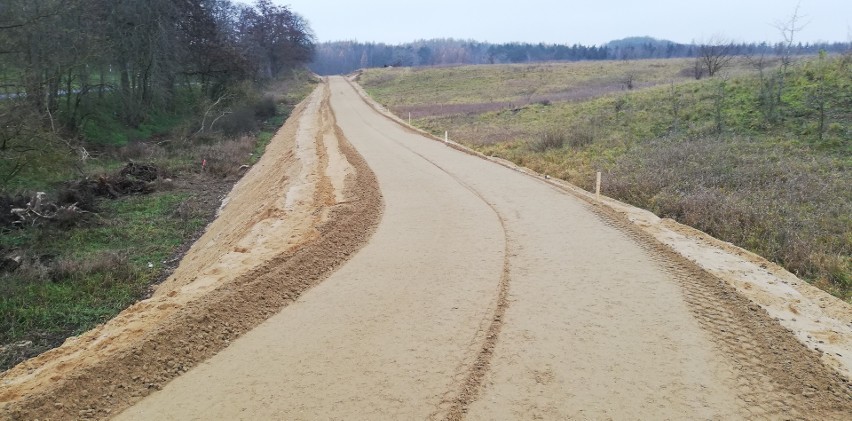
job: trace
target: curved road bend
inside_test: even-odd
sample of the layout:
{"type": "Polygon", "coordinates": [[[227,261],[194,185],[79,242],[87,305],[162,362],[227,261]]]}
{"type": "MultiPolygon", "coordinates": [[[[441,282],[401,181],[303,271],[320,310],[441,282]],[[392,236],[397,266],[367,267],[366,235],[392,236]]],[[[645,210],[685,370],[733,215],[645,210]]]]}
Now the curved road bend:
{"type": "Polygon", "coordinates": [[[331,104],[342,132],[368,162],[378,179],[387,206],[376,233],[367,245],[331,277],[228,348],[120,415],[120,419],[436,419],[463,415],[469,419],[695,419],[743,417],[746,406],[738,394],[737,369],[714,344],[690,312],[674,274],[626,234],[603,221],[577,199],[538,180],[447,147],[402,128],[371,109],[343,78],[330,78],[331,104]]]}

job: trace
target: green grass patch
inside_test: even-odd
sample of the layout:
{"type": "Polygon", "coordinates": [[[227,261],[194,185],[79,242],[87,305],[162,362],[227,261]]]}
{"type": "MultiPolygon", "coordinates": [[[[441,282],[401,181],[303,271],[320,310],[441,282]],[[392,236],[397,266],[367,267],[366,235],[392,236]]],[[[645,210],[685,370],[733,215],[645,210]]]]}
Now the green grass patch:
{"type": "Polygon", "coordinates": [[[79,333],[101,323],[137,300],[147,287],[160,275],[163,261],[175,252],[176,248],[205,224],[205,216],[199,214],[179,215],[182,204],[192,199],[187,193],[158,193],[146,196],[129,196],[118,200],[100,202],[101,211],[90,226],[59,230],[49,227],[26,229],[7,232],[0,238],[0,246],[15,250],[26,245],[27,251],[21,267],[14,272],[0,275],[0,344],[15,341],[34,335],[46,337],[79,333]]]}
{"type": "MultiPolygon", "coordinates": [[[[82,120],[80,130],[82,135],[87,142],[96,145],[122,146],[134,141],[145,140],[155,136],[160,136],[168,134],[181,124],[194,115],[194,110],[188,104],[173,111],[156,110],[146,114],[138,125],[128,125],[123,122],[117,111],[121,106],[116,94],[107,94],[105,99],[84,109],[80,112],[86,116],[82,120]]],[[[190,98],[180,103],[186,102],[191,103],[190,98]]]]}

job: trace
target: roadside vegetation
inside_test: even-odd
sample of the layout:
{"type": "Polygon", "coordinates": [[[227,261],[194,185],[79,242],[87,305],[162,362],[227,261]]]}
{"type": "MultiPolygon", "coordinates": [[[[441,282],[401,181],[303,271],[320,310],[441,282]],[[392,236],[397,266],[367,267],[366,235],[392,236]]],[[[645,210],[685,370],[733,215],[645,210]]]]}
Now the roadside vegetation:
{"type": "Polygon", "coordinates": [[[441,137],[447,129],[451,138],[488,155],[500,157],[591,190],[596,171],[603,171],[603,193],[697,228],[762,255],[846,301],[852,300],[852,145],[852,53],[801,58],[783,57],[734,57],[713,77],[696,79],[697,61],[686,59],[511,65],[416,69],[405,68],[371,69],[361,73],[360,82],[372,96],[406,120],[411,112],[412,123],[441,137]]]}
{"type": "Polygon", "coordinates": [[[149,294],[152,286],[162,281],[175,269],[182,255],[213,218],[223,198],[233,185],[262,154],[266,146],[297,103],[311,91],[316,83],[303,72],[298,77],[266,88],[271,92],[249,107],[253,111],[240,123],[246,130],[232,133],[217,129],[202,136],[192,136],[197,129],[189,120],[172,129],[145,140],[134,141],[123,146],[103,147],[73,174],[61,174],[48,179],[33,177],[29,185],[19,182],[14,192],[8,190],[0,199],[0,205],[6,213],[12,208],[29,209],[22,217],[4,214],[0,228],[0,369],[5,369],[24,359],[56,346],[69,336],[78,334],[111,318],[123,309],[149,294]],[[28,205],[37,201],[38,192],[45,192],[40,211],[28,205]]]}
{"type": "Polygon", "coordinates": [[[9,8],[0,8],[0,232],[0,371],[107,320],[150,293],[151,287],[169,275],[195,238],[199,236],[234,183],[258,160],[277,129],[317,83],[305,68],[313,47],[311,31],[296,13],[263,0],[249,6],[218,0],[119,2],[107,4],[93,0],[13,2],[9,8]],[[125,27],[138,28],[134,33],[121,33],[125,27]]]}

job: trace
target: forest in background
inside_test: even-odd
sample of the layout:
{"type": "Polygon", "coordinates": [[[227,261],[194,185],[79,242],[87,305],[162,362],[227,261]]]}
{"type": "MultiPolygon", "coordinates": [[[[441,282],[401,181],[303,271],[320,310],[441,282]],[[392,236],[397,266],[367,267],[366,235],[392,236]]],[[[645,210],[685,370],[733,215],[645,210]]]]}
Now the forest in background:
{"type": "MultiPolygon", "coordinates": [[[[8,0],[0,4],[0,186],[10,189],[12,180],[24,178],[36,163],[44,164],[45,154],[61,158],[70,154],[85,161],[89,148],[105,144],[122,144],[147,137],[186,117],[205,114],[213,118],[228,113],[228,107],[241,102],[254,93],[257,86],[286,74],[312,60],[314,37],[304,18],[285,7],[277,6],[266,0],[247,5],[226,0],[147,0],[8,0]]],[[[211,122],[201,119],[198,129],[207,131],[211,122]]]]}
{"type": "Polygon", "coordinates": [[[576,44],[513,43],[495,44],[470,40],[443,39],[423,40],[397,45],[378,43],[350,41],[325,42],[317,44],[315,58],[310,66],[313,71],[321,75],[346,74],[362,68],[464,65],[526,63],[557,61],[622,60],[668,58],[694,58],[700,56],[703,48],[715,47],[724,48],[727,55],[740,56],[775,56],[783,54],[804,55],[814,55],[821,51],[840,53],[845,52],[849,43],[817,43],[809,44],[780,42],[776,43],[736,43],[716,37],[705,41],[685,44],[645,37],[630,37],[598,46],[588,46],[576,44]]]}

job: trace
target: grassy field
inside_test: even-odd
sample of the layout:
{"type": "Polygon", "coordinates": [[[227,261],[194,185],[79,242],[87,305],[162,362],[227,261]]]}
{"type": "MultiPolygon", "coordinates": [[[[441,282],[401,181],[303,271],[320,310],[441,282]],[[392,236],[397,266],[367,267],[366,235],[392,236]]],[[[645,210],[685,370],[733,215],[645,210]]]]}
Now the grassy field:
{"type": "Polygon", "coordinates": [[[852,177],[852,59],[848,56],[801,59],[786,73],[780,103],[771,101],[780,68],[764,69],[762,76],[743,59],[721,76],[700,80],[692,79],[692,61],[679,59],[620,62],[598,62],[413,69],[367,69],[359,81],[373,97],[405,119],[410,111],[413,124],[440,136],[448,129],[451,138],[489,155],[497,156],[591,189],[596,170],[604,173],[604,193],[690,225],[762,255],[845,300],[852,301],[852,177]]]}
{"type": "Polygon", "coordinates": [[[300,78],[269,87],[267,93],[247,103],[245,112],[235,107],[232,114],[245,114],[217,131],[195,135],[195,126],[191,120],[179,119],[156,131],[154,139],[134,138],[111,145],[89,144],[93,157],[81,168],[57,164],[74,160],[59,152],[43,158],[46,165],[31,165],[14,182],[6,185],[3,192],[8,198],[18,194],[30,195],[35,191],[45,191],[49,200],[55,200],[71,180],[80,180],[83,174],[95,180],[115,174],[128,162],[152,164],[160,170],[160,177],[149,185],[153,193],[127,195],[116,198],[97,198],[88,204],[92,211],[65,223],[43,222],[21,228],[0,227],[0,315],[0,371],[23,359],[60,344],[66,337],[77,334],[105,321],[149,293],[151,285],[162,280],[174,269],[181,255],[212,218],[223,197],[244,172],[241,166],[254,164],[295,105],[313,89],[316,84],[303,73],[300,78]],[[10,257],[17,257],[20,263],[10,267],[10,257]],[[229,127],[241,129],[228,134],[229,127]]]}

